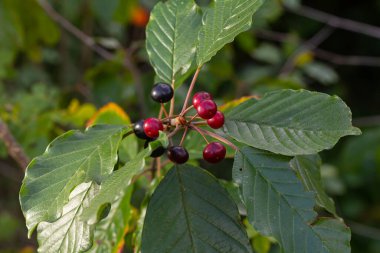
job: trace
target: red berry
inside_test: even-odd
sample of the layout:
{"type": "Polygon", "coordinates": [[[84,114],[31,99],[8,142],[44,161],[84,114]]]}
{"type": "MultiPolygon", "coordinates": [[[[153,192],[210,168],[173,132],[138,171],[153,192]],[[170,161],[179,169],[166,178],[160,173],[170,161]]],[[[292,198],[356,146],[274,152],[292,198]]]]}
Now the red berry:
{"type": "Polygon", "coordinates": [[[197,108],[202,101],[207,100],[212,100],[212,96],[209,93],[205,92],[201,91],[203,92],[200,92],[196,93],[193,97],[193,102],[192,100],[194,108],[197,108]]]}
{"type": "Polygon", "coordinates": [[[221,144],[217,142],[213,142],[208,144],[203,151],[203,159],[210,163],[217,163],[221,161],[225,158],[226,152],[226,148],[221,144]]]}
{"type": "Polygon", "coordinates": [[[187,162],[189,158],[189,155],[186,149],[180,146],[173,146],[169,148],[167,154],[169,159],[173,162],[178,164],[182,164],[187,162]]]}
{"type": "Polygon", "coordinates": [[[221,128],[224,124],[224,114],[222,112],[218,111],[217,111],[215,115],[215,116],[210,119],[207,120],[207,123],[211,128],[216,129],[221,128]]]}
{"type": "Polygon", "coordinates": [[[159,132],[160,130],[163,131],[163,125],[161,121],[159,119],[155,118],[149,118],[144,121],[144,131],[147,136],[151,138],[156,138],[159,136],[159,132]]]}
{"type": "Polygon", "coordinates": [[[217,106],[214,101],[210,100],[203,100],[196,109],[198,113],[199,116],[204,119],[209,119],[215,116],[215,115],[217,111],[217,106]]]}

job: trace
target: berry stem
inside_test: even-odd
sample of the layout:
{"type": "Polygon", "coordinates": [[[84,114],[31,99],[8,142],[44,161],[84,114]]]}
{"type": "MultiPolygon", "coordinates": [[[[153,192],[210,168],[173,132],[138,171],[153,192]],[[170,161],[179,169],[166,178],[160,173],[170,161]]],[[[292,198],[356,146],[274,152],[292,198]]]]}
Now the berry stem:
{"type": "Polygon", "coordinates": [[[192,105],[188,107],[184,112],[179,115],[181,116],[185,116],[190,110],[194,108],[194,106],[192,105]]]}
{"type": "Polygon", "coordinates": [[[188,131],[188,127],[185,127],[185,129],[181,140],[179,146],[182,146],[185,139],[186,135],[188,131]]]}
{"type": "Polygon", "coordinates": [[[174,94],[173,93],[173,97],[170,102],[169,117],[171,117],[172,116],[174,112],[175,102],[175,80],[173,79],[171,86],[172,86],[174,94]]]}
{"type": "Polygon", "coordinates": [[[208,145],[209,143],[209,142],[204,134],[201,129],[193,125],[191,125],[190,128],[191,128],[199,133],[205,140],[208,145]]]}
{"type": "Polygon", "coordinates": [[[181,113],[182,116],[184,112],[188,106],[189,100],[195,85],[197,79],[199,74],[202,67],[201,65],[200,67],[198,67],[195,73],[189,88],[187,94],[183,107],[181,113]]]}
{"type": "Polygon", "coordinates": [[[179,125],[177,125],[175,129],[168,135],[167,136],[168,140],[169,139],[175,135],[180,129],[179,125]]]}
{"type": "Polygon", "coordinates": [[[207,125],[207,122],[205,121],[198,121],[196,122],[192,122],[192,124],[198,126],[202,126],[207,125]]]}
{"type": "Polygon", "coordinates": [[[189,120],[188,124],[190,124],[194,119],[198,118],[198,114],[196,114],[189,120]]]}
{"type": "Polygon", "coordinates": [[[165,108],[164,104],[161,104],[161,109],[164,114],[166,118],[169,117],[168,113],[165,108]]]}
{"type": "Polygon", "coordinates": [[[209,131],[201,129],[192,124],[191,124],[190,128],[191,127],[197,130],[198,132],[202,132],[202,133],[220,141],[224,143],[232,148],[236,151],[238,150],[238,147],[228,140],[223,137],[219,136],[219,135],[209,131]]]}
{"type": "Polygon", "coordinates": [[[161,105],[160,110],[158,115],[158,119],[162,119],[163,113],[163,108],[161,105]]]}

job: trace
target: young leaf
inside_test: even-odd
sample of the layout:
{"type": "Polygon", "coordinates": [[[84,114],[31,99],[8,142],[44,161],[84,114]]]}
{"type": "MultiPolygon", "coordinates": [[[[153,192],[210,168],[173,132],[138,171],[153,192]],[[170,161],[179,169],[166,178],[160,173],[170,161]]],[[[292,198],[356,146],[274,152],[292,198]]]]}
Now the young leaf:
{"type": "Polygon", "coordinates": [[[348,135],[356,135],[360,134],[360,130],[352,126],[350,110],[340,98],[320,93],[301,90],[282,90],[269,93],[257,102],[250,100],[238,106],[226,115],[225,129],[227,134],[238,141],[253,147],[270,151],[279,154],[294,156],[292,155],[314,154],[326,149],[332,148],[341,137],[348,135]]]}
{"type": "Polygon", "coordinates": [[[194,60],[195,56],[197,39],[201,23],[201,17],[200,10],[193,0],[170,0],[165,3],[158,3],[152,11],[149,23],[146,30],[147,42],[146,46],[151,63],[155,70],[157,75],[160,80],[170,84],[174,81],[177,87],[183,80],[182,76],[187,76],[188,72],[191,72],[191,66],[194,60]]]}
{"type": "Polygon", "coordinates": [[[203,25],[199,35],[199,43],[197,57],[197,65],[200,66],[209,61],[222,48],[228,43],[232,42],[237,35],[249,29],[252,23],[252,16],[262,4],[263,0],[214,0],[211,6],[206,9],[203,20],[203,25]]]}
{"type": "Polygon", "coordinates": [[[81,183],[91,181],[99,182],[112,171],[117,160],[117,151],[122,138],[128,129],[121,126],[110,126],[100,125],[89,128],[83,133],[79,131],[70,131],[62,135],[53,141],[48,147],[44,154],[36,158],[29,164],[20,192],[20,199],[21,207],[25,217],[30,236],[37,225],[42,221],[51,222],[61,217],[64,204],[68,201],[70,193],[75,187],[81,183]]]}
{"type": "Polygon", "coordinates": [[[320,170],[321,162],[319,155],[310,155],[306,156],[297,156],[291,160],[290,165],[296,172],[298,176],[301,180],[306,190],[311,191],[316,193],[316,199],[317,205],[325,209],[332,214],[336,216],[335,206],[334,202],[326,193],[323,187],[321,179],[321,174],[320,170]]]}
{"type": "Polygon", "coordinates": [[[240,185],[244,201],[247,208],[248,218],[251,224],[263,235],[275,237],[285,252],[299,253],[304,252],[313,253],[322,252],[341,253],[350,252],[350,232],[348,228],[338,220],[326,219],[320,219],[316,221],[317,215],[313,210],[315,203],[315,197],[313,193],[305,191],[303,186],[290,167],[289,163],[291,158],[248,147],[246,147],[236,154],[233,170],[233,177],[240,185]]]}
{"type": "Polygon", "coordinates": [[[87,183],[83,183],[79,185],[71,192],[68,203],[63,207],[62,216],[56,221],[52,223],[46,222],[42,222],[37,226],[39,247],[38,251],[47,253],[60,252],[70,253],[83,252],[87,250],[91,247],[91,227],[85,222],[79,220],[79,215],[87,206],[90,199],[93,198],[97,191],[97,187],[96,183],[91,182],[87,183]]]}
{"type": "Polygon", "coordinates": [[[186,165],[182,166],[176,166],[171,169],[154,193],[148,207],[143,229],[142,242],[142,253],[159,252],[251,252],[248,237],[239,219],[238,210],[226,191],[220,186],[215,178],[200,168],[186,165]]]}
{"type": "Polygon", "coordinates": [[[129,186],[133,177],[143,170],[145,166],[145,159],[151,155],[152,151],[161,145],[165,147],[169,144],[166,135],[166,134],[161,133],[159,138],[156,141],[150,142],[149,146],[138,154],[135,158],[128,162],[121,168],[110,175],[101,185],[99,192],[91,201],[88,208],[84,211],[82,215],[82,219],[88,221],[91,225],[99,221],[99,210],[104,206],[113,202],[116,197],[121,194],[124,194],[125,189],[129,186]]]}

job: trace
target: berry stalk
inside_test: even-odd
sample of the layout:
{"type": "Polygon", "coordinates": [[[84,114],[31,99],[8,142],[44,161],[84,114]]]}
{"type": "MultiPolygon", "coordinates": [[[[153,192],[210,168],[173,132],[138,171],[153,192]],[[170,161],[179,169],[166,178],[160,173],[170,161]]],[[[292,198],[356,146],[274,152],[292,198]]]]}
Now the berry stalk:
{"type": "Polygon", "coordinates": [[[180,114],[183,115],[184,112],[188,106],[190,97],[194,88],[195,84],[201,69],[201,65],[200,67],[198,67],[195,73],[192,81],[188,90],[187,94],[182,110],[180,114]]]}
{"type": "Polygon", "coordinates": [[[209,131],[205,130],[202,129],[198,127],[193,124],[191,124],[190,127],[202,134],[207,135],[224,143],[232,148],[236,151],[238,151],[238,147],[228,140],[221,136],[209,131]]]}

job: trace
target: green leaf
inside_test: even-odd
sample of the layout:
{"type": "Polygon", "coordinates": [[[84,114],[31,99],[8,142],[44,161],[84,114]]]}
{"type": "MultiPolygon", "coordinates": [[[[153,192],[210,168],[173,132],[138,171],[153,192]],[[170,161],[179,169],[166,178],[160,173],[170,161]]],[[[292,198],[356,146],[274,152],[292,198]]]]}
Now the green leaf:
{"type": "Polygon", "coordinates": [[[306,190],[311,191],[316,193],[316,201],[317,205],[325,209],[336,216],[335,206],[334,202],[326,193],[322,184],[321,175],[320,169],[322,162],[319,155],[310,155],[306,156],[297,156],[293,159],[292,159],[290,164],[292,168],[296,171],[297,175],[301,180],[306,190]]]}
{"type": "Polygon", "coordinates": [[[64,204],[68,201],[71,192],[75,187],[81,183],[90,181],[101,182],[104,177],[111,173],[117,160],[117,151],[121,141],[122,137],[126,132],[127,128],[120,126],[112,126],[100,125],[89,128],[83,133],[79,131],[70,131],[62,135],[53,141],[48,147],[44,154],[36,158],[29,164],[20,192],[20,199],[21,207],[25,217],[30,236],[37,225],[42,221],[51,222],[61,217],[64,204]]]}
{"type": "Polygon", "coordinates": [[[130,203],[131,197],[133,191],[133,187],[129,186],[125,192],[123,196],[115,199],[112,203],[110,212],[106,218],[101,221],[96,225],[93,243],[93,247],[87,252],[95,253],[112,252],[118,252],[120,245],[123,245],[124,236],[127,231],[128,225],[131,218],[131,207],[130,203]]]}
{"type": "Polygon", "coordinates": [[[79,215],[88,205],[89,200],[93,198],[97,191],[97,187],[96,183],[90,182],[88,183],[83,183],[79,185],[71,192],[68,203],[63,207],[62,216],[56,221],[52,223],[46,222],[42,222],[37,226],[39,247],[38,251],[40,252],[53,253],[58,252],[73,253],[85,251],[91,247],[91,241],[92,237],[91,232],[91,227],[86,223],[79,220],[79,215]]]}
{"type": "Polygon", "coordinates": [[[129,186],[131,182],[133,177],[143,170],[145,166],[145,158],[149,157],[153,150],[162,145],[167,148],[168,140],[165,133],[161,133],[159,138],[156,141],[150,142],[149,146],[138,154],[135,158],[128,162],[121,168],[113,173],[104,181],[100,187],[99,193],[92,200],[88,208],[84,211],[82,215],[82,219],[87,221],[92,225],[100,220],[99,213],[105,205],[112,203],[117,196],[124,191],[129,186]]]}
{"type": "Polygon", "coordinates": [[[304,90],[281,90],[266,94],[262,99],[257,102],[250,100],[238,106],[226,115],[225,130],[227,134],[238,141],[250,146],[280,154],[294,156],[292,155],[314,154],[326,149],[332,148],[338,141],[342,137],[348,135],[357,135],[361,133],[359,129],[352,126],[351,119],[351,112],[344,102],[338,97],[316,92],[312,92],[304,90]]]}
{"type": "Polygon", "coordinates": [[[199,43],[197,57],[197,65],[201,66],[205,63],[211,60],[212,57],[216,55],[216,53],[228,43],[232,42],[237,35],[247,30],[251,27],[253,14],[256,12],[263,2],[263,0],[214,0],[211,6],[206,9],[203,20],[203,26],[199,35],[199,43]]]}
{"type": "Polygon", "coordinates": [[[273,236],[278,241],[284,252],[293,252],[291,253],[306,252],[310,253],[319,252],[326,252],[337,253],[350,252],[350,232],[348,228],[338,220],[326,219],[317,219],[317,213],[313,210],[315,203],[315,197],[313,193],[305,191],[303,186],[292,169],[289,164],[291,158],[282,156],[248,147],[246,147],[236,154],[233,172],[233,179],[239,183],[247,210],[248,218],[251,224],[262,234],[266,236],[273,236]]]}
{"type": "Polygon", "coordinates": [[[193,71],[192,64],[194,60],[196,51],[196,46],[198,34],[201,24],[201,17],[200,10],[193,0],[171,0],[164,3],[158,3],[154,8],[151,14],[150,21],[146,29],[147,42],[146,46],[151,63],[155,70],[157,75],[160,80],[170,84],[175,81],[176,87],[183,82],[183,78],[193,71]]]}
{"type": "Polygon", "coordinates": [[[142,253],[159,252],[251,252],[248,238],[239,218],[238,210],[226,191],[220,186],[215,178],[200,168],[186,165],[182,166],[176,166],[171,169],[155,191],[149,204],[144,224],[142,239],[142,253]]]}

